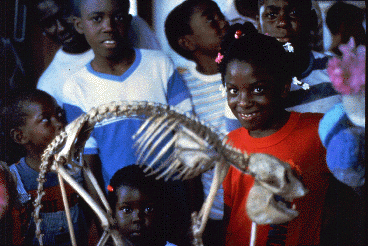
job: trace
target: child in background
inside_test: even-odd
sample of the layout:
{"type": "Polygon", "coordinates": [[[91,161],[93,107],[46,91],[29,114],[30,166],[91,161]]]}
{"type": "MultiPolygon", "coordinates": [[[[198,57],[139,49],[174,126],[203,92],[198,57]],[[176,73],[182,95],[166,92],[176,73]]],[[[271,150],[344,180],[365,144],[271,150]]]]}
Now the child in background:
{"type": "Polygon", "coordinates": [[[143,168],[136,165],[130,165],[117,171],[112,178],[108,187],[108,200],[118,227],[119,233],[135,245],[133,246],[145,246],[149,245],[154,246],[168,246],[173,244],[166,242],[165,227],[165,210],[170,209],[170,205],[166,204],[165,193],[165,183],[161,180],[156,180],[154,176],[148,176],[143,172],[143,168]]]}
{"type": "MultiPolygon", "coordinates": [[[[92,50],[86,40],[83,34],[79,34],[74,28],[72,0],[39,0],[33,5],[36,18],[42,30],[44,35],[62,46],[57,52],[51,63],[38,80],[37,88],[47,92],[54,97],[61,107],[63,102],[62,90],[64,83],[72,74],[76,72],[93,59],[94,55],[92,50]]],[[[132,24],[128,32],[129,39],[134,47],[145,49],[161,49],[158,41],[155,35],[144,20],[138,16],[133,16],[132,20],[132,24]]]]}
{"type": "MultiPolygon", "coordinates": [[[[76,29],[79,33],[84,34],[95,55],[93,60],[78,71],[66,82],[63,89],[64,102],[68,123],[83,113],[102,104],[123,100],[132,101],[150,101],[174,106],[183,112],[192,112],[190,96],[187,87],[167,56],[159,51],[153,50],[137,49],[132,47],[128,38],[128,31],[131,25],[132,17],[129,13],[129,0],[80,0],[78,8],[79,12],[75,24],[76,29]]],[[[108,184],[114,173],[119,169],[131,163],[136,163],[137,159],[132,137],[143,123],[143,119],[135,118],[119,117],[112,119],[107,119],[97,124],[85,146],[85,159],[94,171],[95,176],[102,175],[104,183],[108,184]]],[[[175,224],[181,228],[176,228],[176,234],[184,231],[182,227],[185,216],[190,221],[189,208],[185,207],[185,194],[182,182],[177,182],[176,187],[176,199],[178,212],[176,216],[182,218],[175,224]]]]}
{"type": "MultiPolygon", "coordinates": [[[[10,169],[17,181],[17,189],[22,207],[20,211],[26,211],[18,216],[13,218],[13,244],[38,245],[38,241],[35,235],[35,225],[30,216],[33,209],[32,203],[37,196],[38,178],[40,170],[41,157],[45,149],[57,134],[58,135],[64,126],[64,122],[61,108],[57,104],[55,100],[47,93],[39,90],[34,90],[30,91],[9,93],[8,97],[4,101],[4,105],[1,111],[1,119],[5,137],[9,140],[7,145],[10,150],[12,145],[10,141],[18,145],[24,149],[25,154],[17,163],[10,166],[10,169]]],[[[41,219],[42,217],[41,230],[44,235],[43,239],[44,245],[69,245],[71,244],[65,212],[57,176],[55,173],[48,173],[46,176],[47,181],[44,185],[45,195],[42,202],[41,219]]],[[[83,226],[83,215],[78,203],[78,195],[71,187],[67,185],[67,194],[70,207],[73,224],[77,237],[78,242],[83,244],[83,226]]],[[[81,174],[76,174],[75,178],[78,182],[82,183],[82,178],[81,174]]],[[[14,215],[19,215],[19,213],[14,213],[14,215]]]]}
{"type": "Polygon", "coordinates": [[[15,181],[6,163],[1,161],[0,162],[0,240],[1,244],[6,245],[12,245],[12,231],[11,208],[19,205],[17,202],[17,193],[16,188],[15,181]]]}
{"type": "MultiPolygon", "coordinates": [[[[325,151],[319,138],[318,131],[318,124],[323,114],[315,113],[300,113],[286,111],[284,106],[295,70],[290,54],[285,51],[282,45],[273,38],[258,33],[251,24],[247,23],[243,25],[235,24],[224,38],[221,48],[223,57],[220,65],[220,69],[227,93],[227,99],[230,108],[243,127],[229,133],[229,143],[241,150],[251,153],[263,153],[270,154],[289,164],[300,175],[305,186],[310,191],[306,196],[295,201],[296,207],[300,213],[298,217],[287,223],[279,225],[257,225],[256,245],[319,245],[323,203],[328,183],[328,170],[325,161],[325,151]]],[[[253,176],[241,172],[232,166],[223,182],[224,190],[225,212],[224,219],[227,225],[226,234],[226,245],[249,245],[252,222],[247,215],[246,208],[247,196],[254,183],[253,176]]]]}
{"type": "MultiPolygon", "coordinates": [[[[183,78],[190,91],[195,113],[200,119],[214,127],[218,132],[227,133],[225,122],[225,115],[226,99],[218,88],[222,85],[221,79],[221,75],[218,71],[218,65],[215,60],[220,49],[221,41],[228,27],[228,24],[216,3],[211,0],[186,0],[171,11],[168,16],[165,22],[165,30],[166,36],[171,47],[182,56],[194,62],[188,63],[188,68],[182,71],[183,78]]],[[[223,211],[223,190],[221,186],[217,194],[210,214],[210,218],[207,224],[203,239],[205,244],[214,245],[221,242],[223,229],[222,225],[223,211]]],[[[209,193],[214,171],[210,170],[201,176],[204,194],[206,198],[209,193]]]]}
{"type": "Polygon", "coordinates": [[[320,53],[311,50],[309,46],[311,38],[311,30],[315,29],[318,23],[316,12],[312,8],[311,0],[259,0],[259,15],[257,20],[258,24],[258,29],[260,33],[273,37],[283,44],[290,42],[294,49],[295,61],[295,75],[299,81],[309,84],[310,89],[304,91],[300,86],[293,83],[291,86],[291,90],[286,107],[288,111],[307,112],[314,112],[325,113],[334,105],[340,101],[340,97],[333,87],[330,81],[326,70],[328,57],[320,53]]]}
{"type": "Polygon", "coordinates": [[[330,51],[332,55],[343,56],[339,49],[339,45],[348,43],[351,37],[353,37],[356,45],[357,46],[366,44],[366,34],[365,30],[363,26],[363,22],[365,19],[365,15],[364,10],[354,5],[343,2],[336,2],[329,8],[326,14],[326,22],[327,26],[331,33],[332,41],[330,47],[330,51]]]}
{"type": "MultiPolygon", "coordinates": [[[[91,108],[114,101],[126,100],[147,101],[156,102],[175,106],[184,112],[192,112],[191,103],[187,88],[170,60],[160,51],[136,49],[130,45],[127,35],[132,17],[129,13],[129,1],[107,0],[102,1],[92,0],[81,0],[80,5],[80,16],[76,21],[76,27],[79,32],[84,34],[95,54],[94,59],[71,77],[65,84],[64,89],[65,102],[64,107],[66,111],[68,123],[84,112],[88,112],[91,108]]],[[[142,121],[138,119],[127,118],[120,118],[116,120],[105,120],[96,126],[91,138],[86,143],[85,154],[98,154],[102,162],[102,168],[105,184],[107,184],[115,172],[127,163],[135,163],[136,157],[133,148],[132,136],[140,126],[142,121]]]]}

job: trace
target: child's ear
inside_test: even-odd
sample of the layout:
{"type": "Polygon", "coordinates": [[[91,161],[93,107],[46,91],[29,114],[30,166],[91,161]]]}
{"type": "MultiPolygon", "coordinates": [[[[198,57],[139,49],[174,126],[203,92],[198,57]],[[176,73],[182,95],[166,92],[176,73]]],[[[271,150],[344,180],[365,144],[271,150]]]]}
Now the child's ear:
{"type": "Polygon", "coordinates": [[[190,51],[194,51],[196,48],[195,44],[192,39],[191,35],[186,35],[181,37],[180,37],[178,41],[179,46],[185,50],[190,51]]]}
{"type": "Polygon", "coordinates": [[[79,34],[84,34],[83,27],[83,23],[81,22],[81,18],[79,17],[75,17],[73,18],[74,24],[74,26],[76,30],[79,34]]]}
{"type": "Polygon", "coordinates": [[[17,144],[23,145],[27,143],[28,141],[27,137],[25,135],[21,129],[18,128],[14,128],[10,130],[10,135],[14,142],[19,143],[17,144]]]}

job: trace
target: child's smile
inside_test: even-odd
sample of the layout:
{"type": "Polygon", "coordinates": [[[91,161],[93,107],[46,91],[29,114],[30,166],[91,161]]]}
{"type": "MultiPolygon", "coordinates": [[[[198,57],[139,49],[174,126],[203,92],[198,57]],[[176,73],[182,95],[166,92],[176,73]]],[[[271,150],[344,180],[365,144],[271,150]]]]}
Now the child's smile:
{"type": "Polygon", "coordinates": [[[229,63],[227,67],[225,79],[229,107],[240,122],[242,126],[248,130],[251,136],[263,137],[271,134],[282,126],[284,121],[283,117],[284,113],[282,102],[283,93],[282,86],[277,86],[277,83],[273,77],[264,69],[255,67],[248,63],[242,62],[236,60],[229,63]]]}

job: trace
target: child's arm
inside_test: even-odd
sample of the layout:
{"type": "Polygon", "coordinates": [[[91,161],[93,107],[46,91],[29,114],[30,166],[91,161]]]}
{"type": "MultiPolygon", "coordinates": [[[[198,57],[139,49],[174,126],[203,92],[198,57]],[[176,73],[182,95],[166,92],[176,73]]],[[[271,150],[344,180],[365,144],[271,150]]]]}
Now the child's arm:
{"type": "Polygon", "coordinates": [[[15,181],[6,163],[0,161],[0,221],[5,216],[7,212],[13,205],[17,205],[16,198],[17,200],[17,194],[15,181]]]}
{"type": "Polygon", "coordinates": [[[0,165],[0,221],[6,213],[8,209],[10,200],[8,190],[8,185],[7,181],[5,177],[5,169],[4,171],[0,165]]]}

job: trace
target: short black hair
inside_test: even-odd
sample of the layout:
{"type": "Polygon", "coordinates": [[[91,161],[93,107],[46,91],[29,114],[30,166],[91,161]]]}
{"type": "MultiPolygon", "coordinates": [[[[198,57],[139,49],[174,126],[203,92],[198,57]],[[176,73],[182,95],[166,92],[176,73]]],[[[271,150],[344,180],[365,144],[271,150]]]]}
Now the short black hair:
{"type": "Polygon", "coordinates": [[[255,19],[258,14],[258,0],[234,0],[235,6],[237,10],[241,15],[255,19]]]}
{"type": "Polygon", "coordinates": [[[272,75],[280,82],[285,83],[291,83],[292,77],[294,77],[294,73],[295,69],[293,69],[294,59],[293,53],[286,52],[282,43],[278,42],[275,38],[260,34],[250,22],[247,22],[243,24],[236,24],[230,27],[221,44],[221,54],[224,56],[220,64],[219,69],[222,75],[223,85],[225,82],[224,78],[226,73],[226,69],[229,63],[234,60],[237,60],[249,63],[257,67],[265,67],[269,72],[272,75]],[[241,34],[239,38],[235,38],[235,33],[240,31],[241,34]]]}
{"type": "Polygon", "coordinates": [[[114,174],[110,181],[110,186],[114,189],[109,191],[107,197],[113,212],[114,211],[118,200],[116,191],[122,186],[126,186],[136,188],[146,195],[150,197],[156,201],[163,201],[165,192],[165,184],[163,180],[157,180],[153,175],[149,176],[144,172],[145,166],[140,166],[133,164],[120,169],[114,174]]]}
{"type": "Polygon", "coordinates": [[[328,9],[326,16],[326,22],[327,26],[332,34],[334,35],[338,34],[341,24],[344,23],[348,26],[353,25],[361,25],[364,20],[364,10],[354,5],[349,4],[342,2],[337,2],[328,9]]]}
{"type": "MultiPolygon", "coordinates": [[[[309,12],[311,9],[312,11],[312,1],[310,0],[284,0],[288,2],[293,2],[293,1],[297,3],[299,7],[300,6],[302,7],[300,8],[309,12]]],[[[265,0],[258,0],[258,8],[259,8],[264,5],[265,0]]]]}
{"type": "MultiPolygon", "coordinates": [[[[74,16],[81,17],[81,6],[88,0],[69,0],[72,1],[72,11],[74,16]]],[[[118,0],[120,3],[125,5],[125,7],[129,12],[130,5],[130,1],[128,0],[118,0]]]]}
{"type": "Polygon", "coordinates": [[[179,38],[189,34],[193,34],[190,24],[191,17],[193,14],[194,8],[200,4],[205,3],[217,4],[211,0],[187,0],[182,3],[174,8],[169,14],[166,19],[165,24],[165,34],[169,44],[173,50],[179,54],[187,59],[191,60],[193,59],[191,51],[186,50],[179,45],[179,38]]]}

